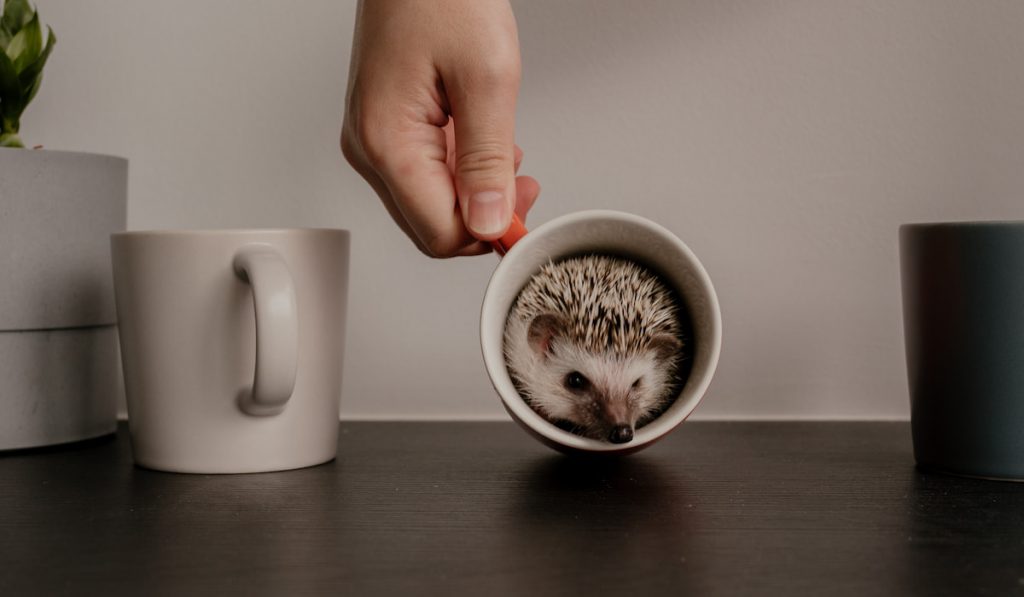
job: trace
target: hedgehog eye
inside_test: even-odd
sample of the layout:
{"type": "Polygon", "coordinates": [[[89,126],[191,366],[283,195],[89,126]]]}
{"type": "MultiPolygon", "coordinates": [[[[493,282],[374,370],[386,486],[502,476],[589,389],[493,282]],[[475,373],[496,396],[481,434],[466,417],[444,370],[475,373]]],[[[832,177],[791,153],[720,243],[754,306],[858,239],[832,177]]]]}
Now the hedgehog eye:
{"type": "Polygon", "coordinates": [[[567,388],[578,391],[585,389],[589,384],[587,378],[577,371],[572,371],[565,378],[564,383],[567,388]]]}
{"type": "Polygon", "coordinates": [[[634,381],[631,386],[633,390],[635,390],[641,387],[643,378],[641,377],[634,381]]]}

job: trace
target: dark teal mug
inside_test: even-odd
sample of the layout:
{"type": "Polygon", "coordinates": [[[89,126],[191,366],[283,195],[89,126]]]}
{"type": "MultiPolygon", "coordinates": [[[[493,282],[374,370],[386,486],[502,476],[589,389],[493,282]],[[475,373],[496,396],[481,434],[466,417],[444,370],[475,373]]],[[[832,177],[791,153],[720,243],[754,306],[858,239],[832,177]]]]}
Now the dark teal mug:
{"type": "Polygon", "coordinates": [[[899,228],[905,341],[915,459],[921,468],[969,476],[1024,480],[1024,222],[966,222],[958,223],[907,224],[899,228]]]}

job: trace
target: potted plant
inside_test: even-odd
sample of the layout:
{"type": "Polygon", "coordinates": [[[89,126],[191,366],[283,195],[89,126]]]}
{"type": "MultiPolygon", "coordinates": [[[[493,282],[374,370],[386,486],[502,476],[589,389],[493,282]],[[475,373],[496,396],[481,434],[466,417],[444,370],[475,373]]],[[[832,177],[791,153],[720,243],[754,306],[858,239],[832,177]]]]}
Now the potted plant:
{"type": "Polygon", "coordinates": [[[45,38],[38,14],[27,0],[5,0],[0,21],[0,449],[24,448],[86,439],[114,432],[121,389],[109,255],[109,234],[125,229],[127,161],[116,157],[84,153],[23,148],[19,118],[40,89],[44,67],[57,40],[49,27],[45,38]]]}

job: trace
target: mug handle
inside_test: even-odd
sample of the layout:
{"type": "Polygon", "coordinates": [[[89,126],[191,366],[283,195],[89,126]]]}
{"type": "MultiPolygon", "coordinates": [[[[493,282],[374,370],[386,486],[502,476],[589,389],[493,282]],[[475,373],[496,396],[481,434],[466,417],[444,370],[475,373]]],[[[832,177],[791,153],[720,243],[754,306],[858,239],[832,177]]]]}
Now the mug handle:
{"type": "Polygon", "coordinates": [[[526,235],[527,231],[526,227],[517,215],[513,213],[510,227],[504,235],[491,243],[493,248],[499,256],[504,256],[513,245],[526,235]]]}
{"type": "Polygon", "coordinates": [[[233,260],[233,268],[236,275],[251,286],[255,311],[256,344],[255,372],[252,387],[243,391],[238,401],[241,410],[251,416],[273,416],[282,412],[293,392],[297,373],[298,341],[297,303],[294,283],[290,270],[281,255],[270,244],[254,243],[240,247],[233,260]]]}

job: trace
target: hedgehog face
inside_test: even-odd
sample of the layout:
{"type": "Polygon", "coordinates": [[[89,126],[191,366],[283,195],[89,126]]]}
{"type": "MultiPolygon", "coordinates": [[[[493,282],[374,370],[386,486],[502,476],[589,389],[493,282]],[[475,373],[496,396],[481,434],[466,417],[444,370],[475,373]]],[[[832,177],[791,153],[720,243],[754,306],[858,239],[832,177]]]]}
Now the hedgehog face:
{"type": "Polygon", "coordinates": [[[509,374],[521,396],[533,409],[553,423],[586,437],[618,443],[631,441],[634,429],[662,413],[679,387],[683,344],[689,342],[680,305],[670,287],[653,272],[630,260],[604,255],[584,255],[546,264],[530,280],[515,299],[506,322],[504,349],[509,374]]]}
{"type": "Polygon", "coordinates": [[[654,338],[643,347],[627,355],[606,351],[597,354],[570,340],[559,317],[547,314],[534,318],[525,334],[528,346],[526,362],[519,363],[517,369],[522,373],[520,383],[531,405],[549,420],[583,436],[615,443],[631,442],[636,427],[649,421],[671,396],[673,361],[680,344],[675,338],[663,334],[654,338]]]}

